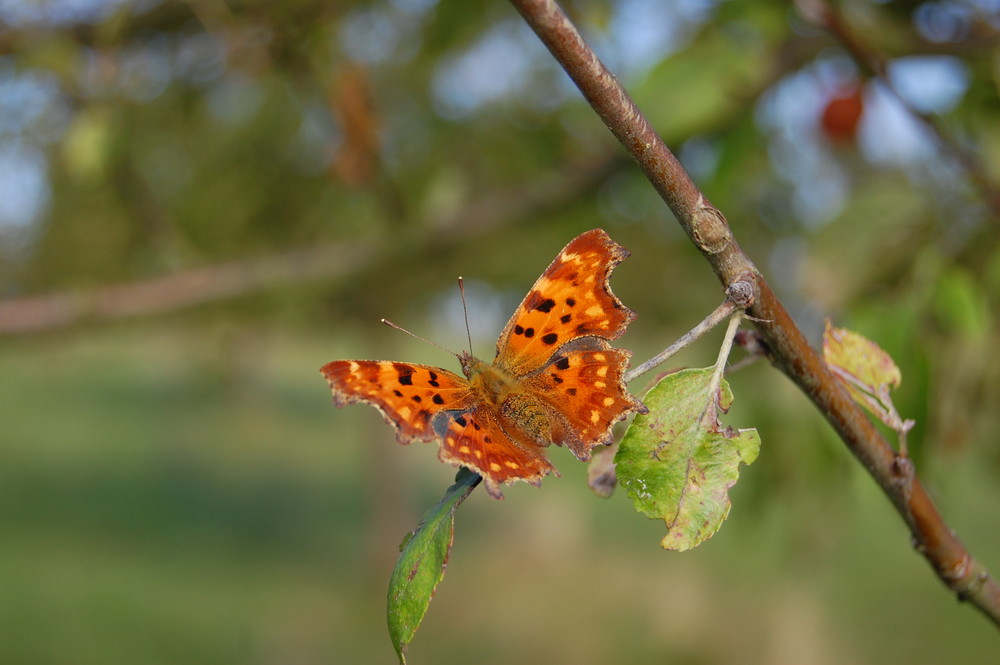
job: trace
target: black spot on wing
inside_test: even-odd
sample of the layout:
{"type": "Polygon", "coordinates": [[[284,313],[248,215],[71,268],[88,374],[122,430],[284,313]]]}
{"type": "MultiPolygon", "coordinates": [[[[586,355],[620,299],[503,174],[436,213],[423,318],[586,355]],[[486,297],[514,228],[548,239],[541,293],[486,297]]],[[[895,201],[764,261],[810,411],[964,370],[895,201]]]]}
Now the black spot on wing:
{"type": "Polygon", "coordinates": [[[555,333],[550,333],[541,337],[541,341],[547,345],[551,345],[555,343],[558,339],[558,335],[555,333]]]}
{"type": "Polygon", "coordinates": [[[548,298],[537,304],[534,308],[535,309],[543,312],[548,313],[554,308],[556,304],[554,300],[550,298],[548,298]]]}
{"type": "Polygon", "coordinates": [[[570,362],[568,358],[564,357],[558,360],[555,364],[556,368],[560,370],[567,370],[570,366],[570,362]]]}
{"type": "Polygon", "coordinates": [[[538,308],[539,304],[544,300],[540,292],[536,290],[532,290],[525,299],[524,306],[525,311],[531,311],[538,308]]]}
{"type": "Polygon", "coordinates": [[[432,396],[432,401],[436,404],[440,405],[444,403],[444,399],[442,398],[440,394],[435,393],[433,397],[432,396]]]}
{"type": "Polygon", "coordinates": [[[412,385],[412,380],[413,368],[401,363],[394,363],[393,366],[397,373],[399,383],[403,385],[412,385]]]}

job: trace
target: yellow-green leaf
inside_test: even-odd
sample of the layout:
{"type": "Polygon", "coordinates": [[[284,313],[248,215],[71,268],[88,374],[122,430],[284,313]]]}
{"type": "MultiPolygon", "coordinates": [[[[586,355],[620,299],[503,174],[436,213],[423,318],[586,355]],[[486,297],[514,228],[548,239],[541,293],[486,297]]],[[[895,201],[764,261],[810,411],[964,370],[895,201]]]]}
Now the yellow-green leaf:
{"type": "Polygon", "coordinates": [[[912,421],[903,421],[894,407],[889,392],[901,383],[901,372],[892,359],[878,344],[853,331],[834,327],[827,320],[823,340],[824,358],[828,366],[844,383],[851,397],[887,425],[897,431],[904,432],[912,427],[912,421]]]}

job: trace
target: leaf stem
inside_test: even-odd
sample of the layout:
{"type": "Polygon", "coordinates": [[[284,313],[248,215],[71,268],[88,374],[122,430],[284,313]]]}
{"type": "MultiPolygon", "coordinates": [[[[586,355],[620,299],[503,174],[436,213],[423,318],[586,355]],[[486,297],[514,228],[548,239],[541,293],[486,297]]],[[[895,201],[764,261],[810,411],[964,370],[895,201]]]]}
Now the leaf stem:
{"type": "Polygon", "coordinates": [[[709,400],[702,418],[702,424],[707,428],[717,422],[717,415],[714,409],[718,403],[718,393],[728,359],[732,349],[734,337],[743,317],[743,313],[737,309],[730,318],[726,333],[724,337],[709,385],[708,396],[709,400]]]}
{"type": "Polygon", "coordinates": [[[737,310],[737,306],[728,298],[710,314],[693,328],[669,346],[655,356],[627,372],[624,377],[626,384],[631,381],[661,364],[678,352],[695,341],[737,310]]]}

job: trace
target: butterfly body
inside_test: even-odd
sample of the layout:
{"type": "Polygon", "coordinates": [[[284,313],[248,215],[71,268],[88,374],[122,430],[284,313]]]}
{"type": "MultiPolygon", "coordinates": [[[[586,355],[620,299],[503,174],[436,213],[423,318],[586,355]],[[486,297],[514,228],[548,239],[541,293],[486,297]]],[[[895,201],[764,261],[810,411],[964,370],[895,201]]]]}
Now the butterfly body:
{"type": "Polygon", "coordinates": [[[518,480],[538,485],[546,473],[558,473],[545,456],[543,448],[553,443],[566,446],[581,460],[589,459],[593,447],[611,442],[613,425],[632,412],[645,412],[645,407],[625,389],[623,375],[631,352],[612,347],[608,340],[619,337],[634,316],[611,292],[607,281],[611,271],[629,253],[599,229],[582,234],[572,241],[541,276],[500,335],[494,363],[486,363],[465,352],[459,356],[464,377],[440,368],[392,361],[331,361],[320,370],[329,381],[337,406],[361,401],[374,405],[395,428],[399,442],[439,440],[441,461],[468,467],[483,476],[488,492],[501,499],[500,485],[518,480]]]}
{"type": "Polygon", "coordinates": [[[498,407],[504,403],[509,396],[521,392],[518,384],[517,379],[498,367],[475,358],[468,354],[463,354],[460,358],[463,370],[473,390],[479,394],[484,401],[498,407]]]}

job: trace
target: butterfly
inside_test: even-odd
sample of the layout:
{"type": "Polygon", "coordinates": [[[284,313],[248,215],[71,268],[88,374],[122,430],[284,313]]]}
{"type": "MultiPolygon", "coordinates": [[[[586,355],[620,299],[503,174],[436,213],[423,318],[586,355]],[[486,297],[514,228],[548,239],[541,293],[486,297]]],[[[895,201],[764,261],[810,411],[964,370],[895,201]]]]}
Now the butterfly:
{"type": "Polygon", "coordinates": [[[633,412],[646,413],[644,405],[627,391],[623,377],[632,352],[612,347],[609,341],[620,337],[636,315],[614,296],[608,282],[612,269],[631,253],[598,228],[577,236],[561,252],[538,279],[500,334],[492,364],[479,360],[467,352],[457,354],[464,377],[441,368],[402,362],[362,360],[334,360],[321,368],[337,406],[360,402],[372,405],[394,426],[399,443],[439,441],[439,460],[457,466],[463,466],[481,475],[489,495],[502,499],[501,485],[521,480],[538,486],[545,475],[557,472],[543,451],[551,442],[569,448],[579,460],[588,460],[594,447],[611,443],[613,426],[633,412]]]}

